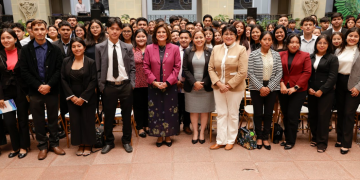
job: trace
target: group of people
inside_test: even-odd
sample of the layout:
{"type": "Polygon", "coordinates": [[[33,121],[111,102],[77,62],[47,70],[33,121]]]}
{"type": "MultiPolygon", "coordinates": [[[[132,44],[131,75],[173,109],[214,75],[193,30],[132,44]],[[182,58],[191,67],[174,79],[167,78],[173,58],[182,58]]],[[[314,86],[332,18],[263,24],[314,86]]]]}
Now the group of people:
{"type": "Polygon", "coordinates": [[[91,155],[92,147],[96,142],[95,117],[101,100],[105,143],[100,153],[105,154],[115,147],[113,131],[114,117],[120,104],[123,126],[122,144],[126,152],[130,153],[134,150],[131,145],[131,117],[133,112],[139,136],[144,138],[148,135],[157,137],[156,146],[172,146],[171,136],[180,134],[180,124],[183,123],[183,129],[186,134],[192,135],[192,144],[205,143],[205,130],[210,112],[217,112],[217,132],[216,143],[209,148],[232,150],[238,133],[240,106],[247,86],[250,91],[254,116],[254,124],[257,140],[257,148],[272,149],[269,140],[274,106],[279,100],[285,129],[285,140],[280,144],[287,150],[293,148],[295,144],[300,112],[306,98],[308,102],[309,114],[308,119],[313,137],[310,145],[316,147],[319,153],[325,152],[328,145],[328,136],[332,111],[336,105],[338,114],[336,147],[341,147],[340,152],[345,155],[351,149],[355,113],[360,101],[360,78],[359,41],[360,31],[358,27],[342,28],[343,16],[339,13],[333,13],[331,20],[331,29],[322,28],[329,23],[320,21],[321,34],[314,35],[317,24],[316,17],[305,17],[300,23],[302,31],[295,30],[287,16],[280,16],[277,25],[268,25],[266,31],[249,16],[246,22],[233,20],[226,22],[214,21],[211,15],[204,15],[203,22],[191,22],[178,16],[171,16],[169,25],[162,19],[148,22],[147,18],[139,17],[129,24],[123,24],[120,18],[110,18],[104,27],[97,18],[79,25],[75,16],[70,16],[65,20],[56,20],[54,25],[48,26],[45,21],[31,19],[26,22],[26,27],[29,37],[24,38],[24,27],[20,24],[3,23],[0,35],[0,108],[6,107],[5,101],[13,99],[18,110],[3,114],[3,122],[10,136],[13,151],[7,156],[23,158],[27,155],[30,144],[28,111],[32,114],[39,151],[38,160],[46,159],[48,151],[52,151],[59,155],[65,155],[65,151],[59,147],[59,135],[58,116],[64,117],[69,113],[72,145],[80,146],[75,155],[86,156],[91,155]]]}

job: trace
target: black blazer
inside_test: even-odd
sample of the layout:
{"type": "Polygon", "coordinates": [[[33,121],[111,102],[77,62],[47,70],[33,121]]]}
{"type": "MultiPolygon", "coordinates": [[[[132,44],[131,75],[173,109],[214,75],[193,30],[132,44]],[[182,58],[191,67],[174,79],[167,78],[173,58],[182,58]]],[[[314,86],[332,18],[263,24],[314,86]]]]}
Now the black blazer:
{"type": "Polygon", "coordinates": [[[311,54],[310,56],[312,64],[312,71],[311,76],[309,80],[309,88],[311,88],[316,91],[320,90],[325,94],[330,91],[334,90],[337,79],[338,70],[339,64],[337,56],[327,53],[321,58],[316,71],[314,68],[314,65],[316,58],[315,54],[311,54]]]}
{"type": "Polygon", "coordinates": [[[20,62],[21,75],[24,80],[29,86],[29,95],[42,95],[38,90],[39,86],[43,84],[48,84],[51,88],[49,94],[55,95],[59,93],[60,78],[60,74],[61,66],[63,60],[61,51],[58,47],[53,45],[53,44],[46,40],[47,42],[48,48],[45,63],[45,82],[42,82],[39,75],[38,70],[36,55],[34,45],[33,46],[34,38],[26,45],[22,47],[20,62]]]}
{"type": "MultiPolygon", "coordinates": [[[[331,28],[327,30],[322,32],[321,34],[325,34],[329,36],[331,39],[333,29],[331,28]]],[[[346,28],[342,28],[341,31],[341,32],[344,36],[347,31],[347,29],[346,28]]]]}
{"type": "MultiPolygon", "coordinates": [[[[184,76],[185,76],[184,89],[187,92],[191,92],[196,81],[195,77],[194,76],[194,71],[192,63],[193,56],[195,55],[195,51],[191,51],[191,48],[186,48],[188,49],[185,49],[183,57],[183,66],[182,68],[184,76]]],[[[213,49],[207,49],[209,50],[204,50],[205,64],[204,68],[204,72],[202,82],[204,82],[204,89],[209,92],[209,91],[213,91],[213,90],[211,86],[212,85],[210,77],[208,71],[208,65],[210,58],[212,50],[213,49]]]]}
{"type": "Polygon", "coordinates": [[[59,47],[60,51],[61,49],[63,59],[65,58],[73,55],[70,45],[70,43],[67,51],[67,53],[65,53],[61,39],[60,39],[57,41],[53,42],[54,45],[58,47],[59,47]]]}
{"type": "Polygon", "coordinates": [[[4,99],[4,91],[6,91],[7,87],[10,85],[20,86],[20,90],[21,89],[23,94],[26,95],[28,92],[28,87],[26,83],[22,78],[21,76],[20,65],[20,61],[21,49],[17,49],[18,59],[18,61],[15,66],[13,71],[9,70],[7,70],[7,63],[6,65],[7,58],[5,50],[1,50],[0,53],[0,99],[4,99]]]}
{"type": "MultiPolygon", "coordinates": [[[[80,96],[83,100],[90,101],[90,99],[93,95],[95,93],[95,89],[97,85],[97,79],[96,75],[97,73],[96,68],[96,64],[94,60],[84,56],[84,63],[83,68],[84,72],[82,85],[85,90],[80,96]]],[[[65,58],[61,69],[61,78],[62,86],[65,96],[65,97],[69,97],[73,95],[75,95],[74,94],[71,89],[71,84],[70,73],[74,58],[74,56],[70,56],[70,57],[65,58]]]]}

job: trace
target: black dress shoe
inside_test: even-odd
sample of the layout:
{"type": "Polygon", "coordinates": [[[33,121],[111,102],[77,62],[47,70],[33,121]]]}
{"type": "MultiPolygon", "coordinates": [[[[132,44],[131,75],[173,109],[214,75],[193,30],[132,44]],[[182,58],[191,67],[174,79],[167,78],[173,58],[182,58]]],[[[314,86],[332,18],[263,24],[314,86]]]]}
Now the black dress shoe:
{"type": "Polygon", "coordinates": [[[280,143],[280,146],[286,146],[286,142],[284,141],[280,143]]]}
{"type": "Polygon", "coordinates": [[[139,134],[140,137],[145,138],[146,137],[146,133],[144,132],[143,132],[139,134]]]}
{"type": "Polygon", "coordinates": [[[18,154],[18,158],[21,159],[27,156],[28,151],[26,149],[26,153],[23,154],[21,153],[18,154]]]}
{"type": "Polygon", "coordinates": [[[195,139],[197,140],[192,140],[192,144],[196,144],[199,140],[200,139],[195,139]]]}
{"type": "Polygon", "coordinates": [[[115,147],[115,145],[106,145],[102,148],[101,153],[101,154],[105,154],[109,152],[109,151],[115,147]]]}
{"type": "Polygon", "coordinates": [[[257,143],[257,149],[261,149],[262,147],[262,145],[258,145],[257,143]]]}
{"type": "Polygon", "coordinates": [[[125,150],[127,153],[131,153],[133,150],[132,146],[129,144],[124,144],[123,146],[125,150]]]}
{"type": "Polygon", "coordinates": [[[172,141],[168,142],[165,141],[166,146],[171,147],[172,143],[172,141]]]}
{"type": "Polygon", "coordinates": [[[159,147],[161,147],[163,144],[163,142],[158,143],[160,142],[156,142],[156,146],[159,147]]]}
{"type": "Polygon", "coordinates": [[[148,134],[149,136],[150,132],[149,130],[148,130],[144,130],[146,134],[148,134]]]}
{"type": "Polygon", "coordinates": [[[293,145],[288,145],[284,146],[285,151],[286,150],[289,150],[293,148],[295,146],[293,145]]]}
{"type": "Polygon", "coordinates": [[[62,139],[66,137],[65,131],[62,131],[58,133],[59,140],[60,139],[62,139]]]}
{"type": "Polygon", "coordinates": [[[200,144],[204,144],[205,143],[205,139],[203,140],[201,140],[199,139],[200,144]]]}
{"type": "Polygon", "coordinates": [[[266,146],[265,144],[264,147],[264,148],[268,150],[271,150],[271,145],[266,146]]]}
{"type": "Polygon", "coordinates": [[[342,147],[342,144],[335,143],[335,147],[342,147]]]}
{"type": "Polygon", "coordinates": [[[12,158],[18,155],[20,151],[19,149],[19,151],[12,153],[11,153],[7,156],[10,158],[12,158]]]}
{"type": "Polygon", "coordinates": [[[348,153],[350,151],[348,150],[344,150],[340,149],[340,153],[344,155],[348,153]]]}

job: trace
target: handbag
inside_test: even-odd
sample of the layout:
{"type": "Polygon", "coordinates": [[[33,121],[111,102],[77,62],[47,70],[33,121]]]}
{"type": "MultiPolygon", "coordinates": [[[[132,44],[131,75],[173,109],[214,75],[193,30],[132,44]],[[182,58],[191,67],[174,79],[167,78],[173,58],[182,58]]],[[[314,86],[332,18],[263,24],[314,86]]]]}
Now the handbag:
{"type": "MultiPolygon", "coordinates": [[[[241,146],[249,150],[252,150],[257,148],[256,137],[256,136],[255,132],[246,128],[246,124],[244,127],[242,127],[238,130],[237,143],[241,146]]],[[[255,127],[254,128],[255,130],[255,127]]]]}
{"type": "Polygon", "coordinates": [[[105,144],[104,132],[102,131],[97,127],[95,127],[96,141],[95,145],[94,143],[94,148],[103,148],[103,147],[105,144]]]}
{"type": "Polygon", "coordinates": [[[282,127],[277,123],[274,123],[274,131],[273,135],[274,133],[273,142],[274,144],[278,144],[280,140],[281,142],[283,134],[284,131],[282,127]]]}

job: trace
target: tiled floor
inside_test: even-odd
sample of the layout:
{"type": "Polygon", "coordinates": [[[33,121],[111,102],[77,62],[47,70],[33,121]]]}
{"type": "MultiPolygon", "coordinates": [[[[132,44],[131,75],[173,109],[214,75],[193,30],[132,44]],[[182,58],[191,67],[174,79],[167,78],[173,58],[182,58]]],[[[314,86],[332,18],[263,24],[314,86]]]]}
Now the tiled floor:
{"type": "Polygon", "coordinates": [[[133,136],[134,153],[127,153],[123,150],[120,139],[122,134],[115,131],[116,141],[116,147],[110,153],[103,155],[97,152],[87,157],[79,157],[75,155],[77,147],[71,146],[67,148],[65,139],[61,139],[60,146],[64,148],[67,154],[63,156],[58,156],[53,153],[49,153],[47,158],[41,162],[37,160],[36,140],[32,140],[32,150],[27,157],[21,160],[17,158],[9,159],[7,156],[11,148],[10,144],[1,147],[0,166],[0,180],[33,179],[72,179],[76,180],[83,179],[144,179],[148,180],[155,179],[184,179],[188,180],[193,179],[209,180],[214,179],[247,179],[251,180],[258,179],[355,179],[360,178],[360,148],[354,143],[348,155],[341,155],[338,148],[334,147],[336,135],[333,129],[330,135],[329,147],[325,153],[317,153],[315,148],[309,146],[308,135],[299,133],[296,145],[292,150],[285,151],[279,144],[272,144],[272,150],[268,151],[264,149],[250,151],[236,145],[232,151],[218,150],[208,150],[211,144],[207,138],[206,143],[193,145],[191,141],[191,136],[182,132],[179,136],[173,137],[173,147],[162,146],[158,149],[155,145],[156,138],[152,137],[142,138],[133,136]]]}

